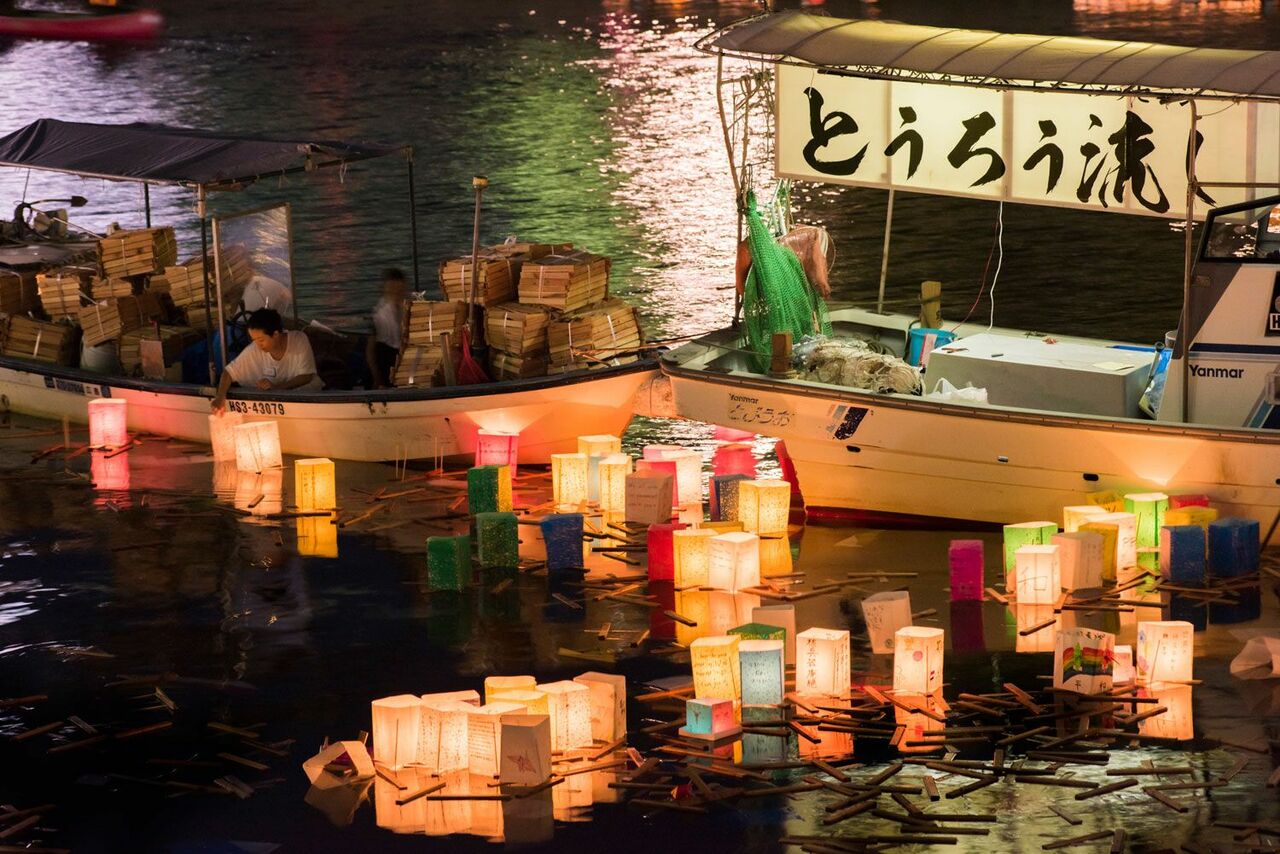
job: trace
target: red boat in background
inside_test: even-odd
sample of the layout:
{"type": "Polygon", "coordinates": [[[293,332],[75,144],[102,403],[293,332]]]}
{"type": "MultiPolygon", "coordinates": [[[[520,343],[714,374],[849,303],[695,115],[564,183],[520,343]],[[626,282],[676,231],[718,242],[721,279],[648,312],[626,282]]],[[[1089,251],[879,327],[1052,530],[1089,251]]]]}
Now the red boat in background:
{"type": "Polygon", "coordinates": [[[0,38],[12,37],[86,41],[144,41],[158,37],[163,31],[164,19],[159,11],[128,6],[97,6],[88,11],[79,13],[26,10],[7,10],[0,14],[0,38]]]}

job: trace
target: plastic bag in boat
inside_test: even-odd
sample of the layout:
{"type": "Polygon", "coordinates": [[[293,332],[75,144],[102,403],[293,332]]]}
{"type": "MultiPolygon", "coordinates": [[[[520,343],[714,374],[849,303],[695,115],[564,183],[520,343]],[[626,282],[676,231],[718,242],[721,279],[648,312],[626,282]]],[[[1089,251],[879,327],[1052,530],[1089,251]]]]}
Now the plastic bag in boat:
{"type": "Polygon", "coordinates": [[[963,388],[958,388],[943,377],[935,385],[933,391],[926,395],[926,399],[975,405],[988,405],[987,388],[976,388],[971,385],[967,385],[963,388]]]}

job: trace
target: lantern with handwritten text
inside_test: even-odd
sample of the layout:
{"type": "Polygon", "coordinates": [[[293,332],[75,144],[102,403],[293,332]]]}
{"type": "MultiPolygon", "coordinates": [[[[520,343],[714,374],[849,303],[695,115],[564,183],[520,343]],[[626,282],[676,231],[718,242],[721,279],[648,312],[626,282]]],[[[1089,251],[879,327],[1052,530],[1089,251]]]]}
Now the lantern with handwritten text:
{"type": "Polygon", "coordinates": [[[128,444],[127,423],[127,403],[124,399],[106,398],[96,398],[88,402],[89,430],[89,443],[91,448],[118,448],[128,444]]]}
{"type": "Polygon", "coordinates": [[[888,654],[894,650],[894,638],[897,630],[912,624],[910,596],[909,591],[903,591],[883,591],[869,595],[862,600],[862,609],[868,632],[873,654],[888,654]]]}
{"type": "Polygon", "coordinates": [[[482,430],[478,430],[474,466],[497,465],[509,465],[513,478],[517,470],[519,437],[517,433],[482,430]]]}
{"type": "Polygon", "coordinates": [[[739,649],[742,703],[753,705],[777,705],[783,702],[784,684],[783,677],[784,669],[783,660],[785,645],[783,640],[759,640],[745,639],[740,642],[739,649]]]}
{"type": "Polygon", "coordinates": [[[419,743],[419,763],[437,773],[461,770],[468,768],[468,715],[476,707],[447,694],[437,695],[428,694],[421,697],[421,725],[419,743]]]}
{"type": "Polygon", "coordinates": [[[743,522],[746,531],[762,536],[786,535],[788,526],[791,496],[791,485],[783,480],[752,480],[739,483],[738,519],[743,522]]]}
{"type": "Polygon", "coordinates": [[[538,684],[537,689],[547,694],[550,717],[552,750],[561,751],[590,746],[592,740],[590,710],[590,690],[584,685],[566,679],[555,682],[538,684]]]}
{"type": "Polygon", "coordinates": [[[236,460],[236,442],[233,428],[244,422],[242,414],[225,411],[220,414],[212,414],[208,416],[208,422],[212,454],[215,462],[232,461],[236,460]]]}
{"type": "Polygon", "coordinates": [[[1044,545],[1049,543],[1053,534],[1057,533],[1057,523],[1043,521],[1036,521],[1003,525],[1004,568],[1005,572],[1005,589],[1010,592],[1016,589],[1015,571],[1016,567],[1015,554],[1019,548],[1029,545],[1044,545]]]}
{"type": "Polygon", "coordinates": [[[472,708],[468,713],[468,769],[470,773],[491,777],[498,777],[502,753],[502,731],[501,720],[504,715],[523,714],[527,711],[522,705],[507,700],[487,702],[484,706],[472,708]]]}
{"type": "Polygon", "coordinates": [[[1055,688],[1063,688],[1081,693],[1094,694],[1110,690],[1113,684],[1115,636],[1110,633],[1083,627],[1075,627],[1057,631],[1055,640],[1053,682],[1055,688]]]}
{"type": "Polygon", "coordinates": [[[262,421],[242,424],[232,428],[235,435],[237,468],[242,471],[259,472],[271,468],[280,468],[282,464],[282,455],[278,427],[276,421],[262,421]]]}
{"type": "Polygon", "coordinates": [[[1134,649],[1136,681],[1139,686],[1165,682],[1189,682],[1193,677],[1193,647],[1194,627],[1189,621],[1149,621],[1138,623],[1137,641],[1134,649]]]}
{"type": "Polygon", "coordinates": [[[796,692],[802,695],[838,697],[847,695],[850,687],[851,672],[850,633],[846,630],[811,628],[799,633],[796,637],[796,692]]]}
{"type": "Polygon", "coordinates": [[[711,542],[717,536],[715,532],[702,529],[686,528],[672,532],[674,559],[674,583],[677,588],[686,588],[708,586],[709,580],[711,557],[711,542]]]}
{"type": "Polygon", "coordinates": [[[1015,565],[1017,600],[1020,604],[1050,604],[1056,602],[1061,592],[1059,561],[1059,549],[1056,545],[1022,546],[1015,552],[1015,565]]]}
{"type": "Polygon", "coordinates": [[[713,536],[710,541],[710,565],[708,586],[733,592],[760,585],[760,561],[759,538],[754,534],[742,532],[731,532],[713,536]]]}
{"type": "Polygon", "coordinates": [[[1078,531],[1056,534],[1051,539],[1051,544],[1058,548],[1060,584],[1064,590],[1071,591],[1102,586],[1103,551],[1103,536],[1095,531],[1078,531]]]}
{"type": "Polygon", "coordinates": [[[894,667],[893,687],[895,692],[911,694],[932,694],[941,688],[944,656],[944,631],[939,628],[909,626],[898,630],[895,634],[894,667]]]}
{"type": "Polygon", "coordinates": [[[690,656],[694,680],[695,698],[719,698],[737,701],[741,696],[741,676],[739,656],[740,637],[733,635],[719,635],[698,638],[690,644],[690,656]]]}
{"type": "Polygon", "coordinates": [[[621,675],[590,671],[574,677],[573,681],[586,686],[590,693],[591,722],[592,736],[595,740],[610,743],[626,735],[626,679],[621,675]]]}
{"type": "Polygon", "coordinates": [[[335,509],[337,505],[334,462],[326,458],[298,459],[294,465],[295,479],[295,503],[299,511],[303,512],[335,509]]]}

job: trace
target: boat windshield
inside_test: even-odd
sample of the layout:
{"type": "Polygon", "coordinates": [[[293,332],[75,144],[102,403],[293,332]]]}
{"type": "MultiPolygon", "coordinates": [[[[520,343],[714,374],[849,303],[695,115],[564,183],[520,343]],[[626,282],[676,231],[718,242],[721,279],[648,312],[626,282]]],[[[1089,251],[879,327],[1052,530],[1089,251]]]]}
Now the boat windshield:
{"type": "Polygon", "coordinates": [[[1255,206],[1217,212],[1210,216],[1208,224],[1208,238],[1203,256],[1209,260],[1262,261],[1273,263],[1280,258],[1280,201],[1273,199],[1255,206]]]}

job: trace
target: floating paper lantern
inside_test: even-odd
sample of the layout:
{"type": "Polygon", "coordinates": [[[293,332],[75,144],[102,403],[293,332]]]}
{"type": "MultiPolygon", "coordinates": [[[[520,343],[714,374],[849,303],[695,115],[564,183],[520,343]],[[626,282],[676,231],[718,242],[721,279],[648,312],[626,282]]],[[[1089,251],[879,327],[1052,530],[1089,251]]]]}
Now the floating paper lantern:
{"type": "Polygon", "coordinates": [[[509,467],[514,478],[517,470],[519,439],[518,433],[498,431],[489,431],[481,429],[477,435],[474,466],[497,465],[505,465],[509,467]]]}
{"type": "Polygon", "coordinates": [[[520,704],[508,701],[494,701],[470,710],[468,714],[468,769],[470,773],[491,777],[499,776],[502,751],[502,716],[524,713],[528,710],[520,704]]]}
{"type": "Polygon", "coordinates": [[[335,467],[333,461],[326,458],[298,459],[294,465],[295,503],[299,511],[304,512],[322,510],[331,510],[337,507],[335,475],[335,467]]]}
{"type": "Polygon", "coordinates": [[[796,639],[797,654],[796,691],[802,695],[838,697],[848,695],[851,675],[850,636],[848,631],[819,628],[812,628],[797,634],[796,639]]]}
{"type": "Polygon", "coordinates": [[[1003,535],[1005,586],[1006,591],[1015,590],[1015,555],[1018,548],[1029,545],[1044,545],[1049,543],[1053,534],[1058,532],[1056,523],[1044,521],[1034,521],[1007,525],[1003,526],[1003,535]]]}
{"type": "Polygon", "coordinates": [[[709,580],[711,553],[711,542],[717,536],[715,532],[702,529],[683,528],[672,532],[674,559],[674,583],[677,588],[686,588],[708,586],[709,580]]]}
{"type": "Polygon", "coordinates": [[[1206,530],[1198,525],[1166,525],[1160,529],[1160,570],[1163,577],[1173,584],[1179,586],[1203,587],[1206,581],[1207,564],[1206,557],[1206,530]]]}
{"type": "Polygon", "coordinates": [[[689,645],[694,684],[694,695],[698,698],[717,698],[738,701],[741,696],[741,676],[739,656],[740,637],[731,635],[719,635],[698,638],[689,645]]]}
{"type": "Polygon", "coordinates": [[[751,623],[756,623],[776,626],[784,630],[785,650],[785,665],[790,666],[796,665],[796,652],[795,609],[793,604],[777,604],[775,605],[764,605],[753,608],[750,617],[751,623]]]}
{"type": "Polygon", "coordinates": [[[421,726],[419,744],[419,763],[436,773],[445,773],[468,768],[469,737],[468,716],[476,707],[444,695],[423,695],[421,706],[421,726]]]}
{"type": "Polygon", "coordinates": [[[783,703],[784,685],[783,679],[785,643],[781,640],[748,640],[740,641],[738,648],[742,697],[743,704],[762,705],[777,705],[783,703]]]}
{"type": "Polygon", "coordinates": [[[898,630],[912,624],[910,596],[908,591],[885,591],[865,597],[862,602],[862,609],[869,633],[872,653],[887,654],[895,649],[895,635],[898,630]]]}
{"type": "Polygon", "coordinates": [[[575,507],[586,502],[588,498],[588,459],[585,454],[551,454],[551,473],[554,504],[561,507],[575,507]]]}
{"type": "Polygon", "coordinates": [[[518,517],[510,512],[476,513],[475,522],[477,545],[477,555],[481,568],[508,568],[517,566],[519,561],[518,517]]]}
{"type": "Polygon", "coordinates": [[[1169,497],[1163,493],[1131,493],[1124,496],[1126,512],[1135,515],[1137,544],[1140,547],[1156,547],[1159,541],[1159,529],[1164,524],[1163,517],[1169,506],[1169,497]]]}
{"type": "Polygon", "coordinates": [[[375,776],[376,770],[365,746],[361,741],[339,741],[328,745],[303,763],[303,770],[312,785],[340,785],[350,781],[369,779],[375,776]],[[349,766],[355,773],[343,777],[339,777],[326,770],[327,766],[334,763],[349,766]]]}
{"type": "Polygon", "coordinates": [[[597,672],[586,672],[575,677],[573,681],[586,686],[590,692],[590,715],[592,735],[593,739],[607,743],[611,743],[625,735],[627,730],[626,717],[626,681],[624,676],[597,672]]]}
{"type": "MultiPolygon", "coordinates": [[[[1231,578],[1259,573],[1260,559],[1260,526],[1257,520],[1228,517],[1212,522],[1208,528],[1208,563],[1210,576],[1214,578],[1231,578]]],[[[1256,619],[1260,614],[1261,601],[1260,588],[1256,586],[1235,590],[1237,602],[1210,602],[1208,617],[1211,622],[1224,624],[1256,619]]]]}
{"type": "Polygon", "coordinates": [[[791,494],[791,485],[784,480],[752,480],[739,483],[738,516],[746,531],[762,536],[786,535],[789,521],[791,494]]]}
{"type": "Polygon", "coordinates": [[[674,581],[674,551],[673,532],[687,528],[683,523],[667,523],[665,524],[653,524],[648,527],[646,536],[648,561],[648,577],[650,581],[674,581]]]}
{"type": "Polygon", "coordinates": [[[784,537],[763,537],[759,539],[760,565],[760,574],[762,578],[781,576],[791,574],[793,570],[793,558],[789,538],[784,537]]]}
{"type": "Polygon", "coordinates": [[[1055,620],[1054,605],[1037,605],[1018,602],[1013,607],[1016,633],[1015,642],[1015,651],[1019,653],[1040,653],[1053,651],[1057,632],[1060,627],[1060,620],[1055,620]]]}
{"type": "Polygon", "coordinates": [[[1150,692],[1156,701],[1155,707],[1164,707],[1166,711],[1158,715],[1139,721],[1139,736],[1175,740],[1191,740],[1194,736],[1192,694],[1192,687],[1164,685],[1157,690],[1150,692]]]}
{"type": "Polygon", "coordinates": [[[952,540],[949,546],[948,553],[950,577],[950,593],[951,601],[973,601],[982,599],[984,586],[984,545],[982,540],[952,540]]]}
{"type": "Polygon", "coordinates": [[[647,525],[669,523],[672,515],[674,477],[669,474],[648,470],[640,470],[637,466],[637,471],[626,476],[624,515],[627,521],[647,525]]]}
{"type": "Polygon", "coordinates": [[[501,693],[509,691],[526,690],[533,690],[537,684],[535,677],[528,675],[517,675],[515,676],[489,676],[484,678],[484,703],[489,704],[494,702],[501,693]]]}
{"type": "Polygon", "coordinates": [[[553,514],[544,517],[539,524],[546,546],[546,565],[549,574],[561,573],[567,570],[581,570],[584,565],[583,515],[575,513],[553,514]]]}
{"type": "Polygon", "coordinates": [[[710,741],[715,741],[735,736],[741,732],[741,727],[736,723],[734,700],[721,698],[691,698],[686,701],[686,724],[677,731],[681,737],[710,741]]]}
{"type": "Polygon", "coordinates": [[[1114,649],[1113,670],[1113,683],[1117,685],[1136,682],[1136,674],[1133,650],[1131,645],[1116,645],[1114,649]]]}
{"type": "Polygon", "coordinates": [[[508,466],[491,465],[474,467],[467,471],[467,491],[469,510],[470,514],[502,512],[509,512],[513,510],[511,470],[508,466]]]}
{"type": "Polygon", "coordinates": [[[1167,510],[1164,516],[1164,525],[1169,526],[1196,525],[1207,531],[1209,524],[1218,519],[1219,514],[1216,508],[1193,505],[1167,510]]]}
{"type": "Polygon", "coordinates": [[[1120,531],[1119,527],[1115,524],[1100,522],[1089,522],[1081,526],[1078,532],[1093,533],[1101,538],[1101,575],[1103,581],[1115,581],[1117,573],[1116,564],[1116,556],[1120,531]]]}
{"type": "Polygon", "coordinates": [[[428,537],[427,544],[428,584],[431,590],[450,590],[461,591],[470,583],[471,577],[470,552],[470,544],[468,536],[441,537],[428,537]]]}
{"type": "Polygon", "coordinates": [[[1056,534],[1051,539],[1051,544],[1059,549],[1060,584],[1063,589],[1070,591],[1100,587],[1102,583],[1102,578],[1104,537],[1097,532],[1088,530],[1056,534]]]}
{"type": "Polygon", "coordinates": [[[104,398],[97,398],[88,402],[89,432],[89,443],[91,448],[118,448],[128,444],[127,423],[127,403],[124,399],[104,398]]]}
{"type": "Polygon", "coordinates": [[[598,468],[599,482],[599,506],[604,513],[625,512],[626,482],[627,477],[632,471],[632,458],[625,454],[612,454],[601,458],[598,468]]]}
{"type": "Polygon", "coordinates": [[[1019,603],[1034,604],[1052,604],[1059,598],[1061,591],[1059,560],[1059,548],[1053,544],[1043,546],[1022,546],[1015,553],[1015,564],[1017,599],[1019,603]]]}
{"type": "Polygon", "coordinates": [[[760,585],[760,565],[759,538],[754,534],[742,532],[733,532],[715,535],[710,540],[710,552],[709,587],[735,592],[744,588],[754,587],[760,585]]]}
{"type": "Polygon", "coordinates": [[[1211,502],[1209,496],[1204,494],[1184,494],[1180,495],[1171,495],[1168,497],[1170,510],[1192,507],[1201,507],[1208,508],[1211,502]]]}
{"type": "Polygon", "coordinates": [[[242,424],[233,428],[235,439],[237,468],[242,471],[257,472],[282,466],[282,456],[277,422],[273,421],[262,421],[242,424]]]}
{"type": "Polygon", "coordinates": [[[563,680],[555,682],[538,684],[537,689],[547,694],[551,731],[551,749],[556,752],[591,746],[590,690],[584,685],[571,681],[563,680]]]}
{"type": "Polygon", "coordinates": [[[732,444],[719,447],[714,451],[712,461],[713,471],[716,476],[722,476],[734,474],[740,474],[750,479],[756,477],[757,471],[757,465],[752,446],[748,444],[732,444]]]}
{"type": "Polygon", "coordinates": [[[595,456],[605,457],[611,455],[621,453],[621,438],[611,435],[588,435],[577,437],[578,453],[588,457],[595,456]]]}
{"type": "Polygon", "coordinates": [[[422,701],[416,695],[396,695],[372,701],[372,733],[374,749],[373,760],[392,769],[398,769],[418,761],[422,701]]]}
{"type": "Polygon", "coordinates": [[[1138,565],[1137,517],[1133,513],[1123,512],[1115,512],[1096,517],[1088,524],[1093,525],[1111,524],[1116,526],[1117,532],[1115,559],[1115,568],[1118,579],[1122,572],[1138,565]]]}
{"type": "Polygon", "coordinates": [[[1097,516],[1104,515],[1111,511],[1103,507],[1091,504],[1064,507],[1063,512],[1064,519],[1063,530],[1068,533],[1078,531],[1082,525],[1087,523],[1097,516]]]}
{"type": "Polygon", "coordinates": [[[1190,622],[1178,621],[1151,621],[1138,623],[1137,643],[1134,650],[1137,684],[1144,685],[1166,682],[1186,682],[1192,680],[1193,664],[1193,638],[1194,628],[1190,622]]]}
{"type": "Polygon", "coordinates": [[[494,690],[489,697],[490,702],[500,701],[520,704],[528,714],[549,715],[548,695],[534,687],[524,689],[510,689],[494,690]]]}
{"type": "Polygon", "coordinates": [[[545,782],[551,775],[551,735],[550,720],[547,715],[534,715],[512,714],[500,718],[502,750],[499,765],[499,778],[504,785],[535,786],[545,782]]]}
{"type": "Polygon", "coordinates": [[[326,516],[308,516],[300,517],[295,520],[296,530],[296,545],[299,555],[309,557],[338,558],[338,546],[337,527],[331,514],[326,516]]]}
{"type": "Polygon", "coordinates": [[[212,414],[208,416],[208,422],[212,452],[215,462],[232,461],[236,460],[236,442],[233,428],[244,422],[241,414],[227,411],[220,414],[212,414]]]}
{"type": "Polygon", "coordinates": [[[785,648],[786,632],[784,627],[758,622],[751,622],[728,629],[727,634],[737,635],[744,640],[775,640],[784,642],[785,648]]]}
{"type": "Polygon", "coordinates": [[[909,626],[899,629],[895,634],[893,689],[897,693],[928,695],[941,689],[944,657],[944,630],[937,628],[909,626]]]}
{"type": "Polygon", "coordinates": [[[739,489],[741,482],[752,479],[747,475],[743,474],[713,475],[709,481],[710,518],[714,521],[733,521],[738,519],[738,511],[739,489]]]}
{"type": "Polygon", "coordinates": [[[1110,690],[1113,683],[1113,671],[1115,636],[1111,633],[1080,627],[1058,630],[1055,639],[1053,686],[1087,694],[1095,694],[1110,690]]]}
{"type": "Polygon", "coordinates": [[[674,462],[676,466],[676,478],[675,487],[677,504],[683,506],[702,505],[702,457],[698,452],[686,450],[664,454],[663,459],[674,462]]]}

